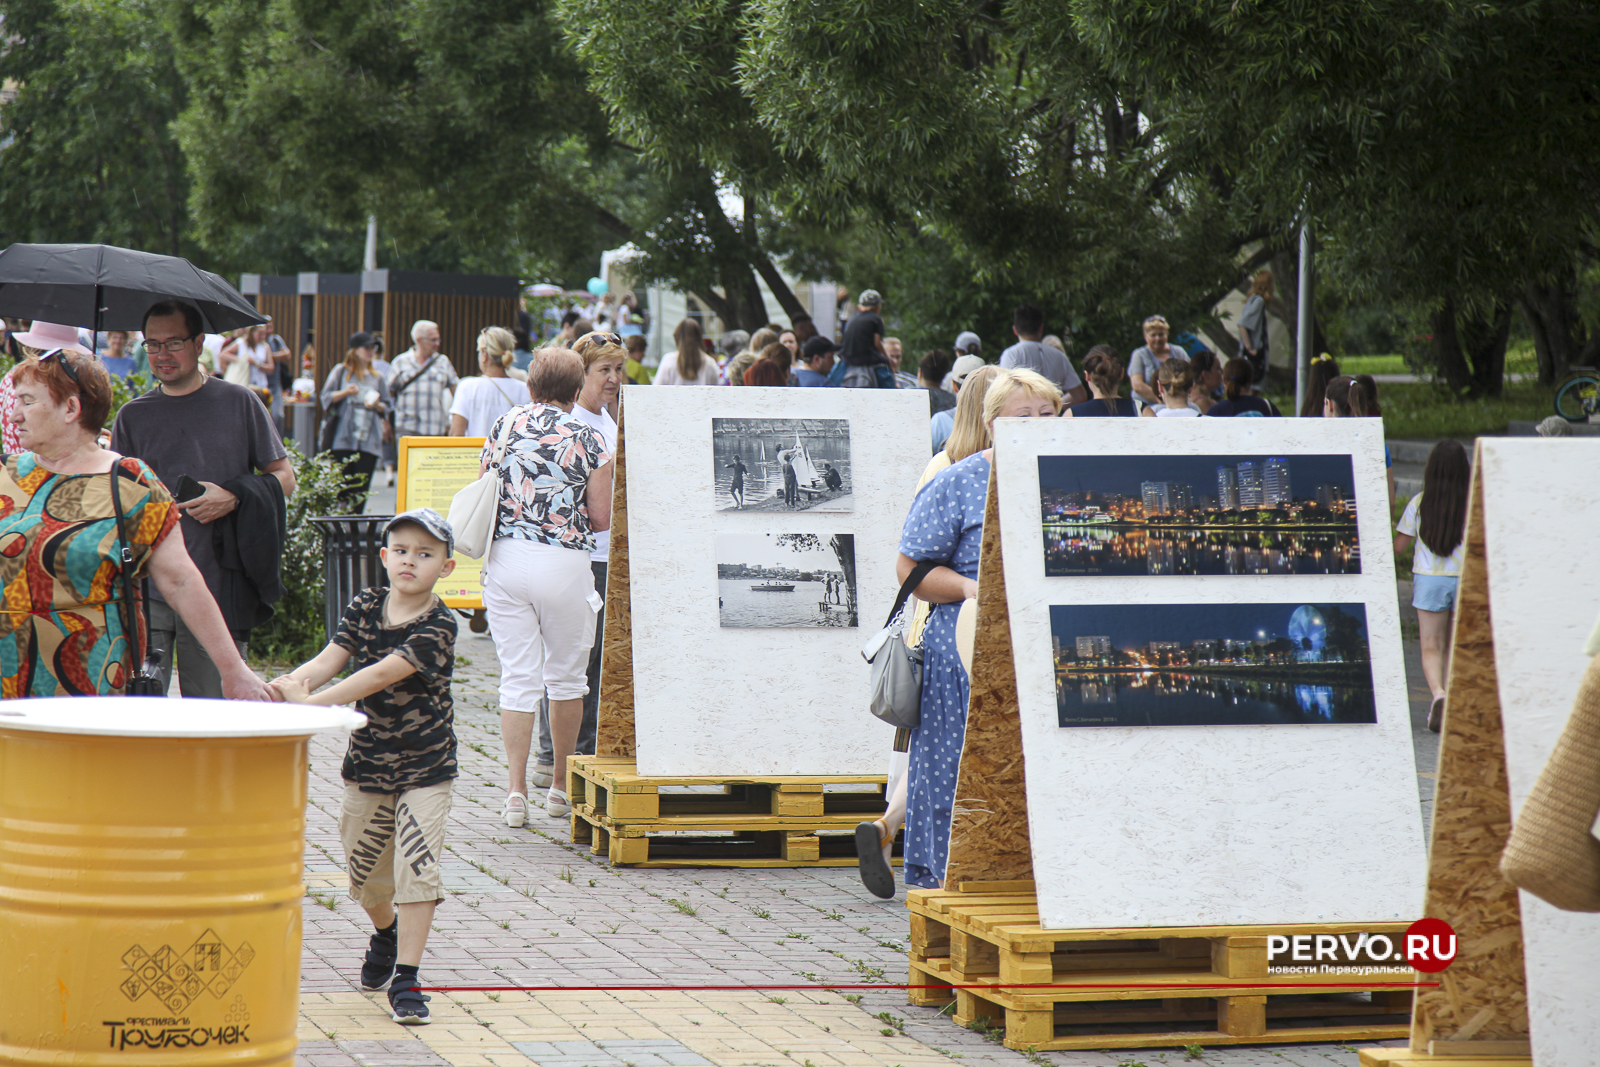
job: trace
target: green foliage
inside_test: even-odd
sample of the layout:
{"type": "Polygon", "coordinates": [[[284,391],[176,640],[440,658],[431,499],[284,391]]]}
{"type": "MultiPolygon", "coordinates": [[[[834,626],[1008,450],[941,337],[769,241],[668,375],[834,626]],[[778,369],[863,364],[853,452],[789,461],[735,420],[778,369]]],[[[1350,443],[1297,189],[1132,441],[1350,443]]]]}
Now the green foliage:
{"type": "Polygon", "coordinates": [[[110,374],[112,390],[112,404],[106,422],[108,427],[114,423],[117,414],[126,403],[139,396],[143,395],[153,389],[155,384],[149,377],[141,374],[135,374],[125,378],[110,374]]]}
{"type": "Polygon", "coordinates": [[[379,216],[384,258],[392,265],[517,273],[529,249],[569,242],[594,245],[595,205],[584,187],[587,176],[547,161],[570,151],[575,138],[597,153],[604,150],[605,123],[541,3],[501,0],[462,4],[447,0],[331,0],[316,4],[295,0],[171,0],[176,45],[189,60],[190,97],[176,128],[195,177],[191,203],[202,239],[211,247],[230,247],[245,234],[271,228],[280,204],[324,227],[360,235],[370,213],[379,216]]]}
{"type": "Polygon", "coordinates": [[[296,474],[297,490],[287,503],[287,541],[282,562],[281,576],[286,595],[275,605],[275,614],[268,624],[251,631],[251,657],[274,663],[298,664],[316,655],[325,645],[324,538],[319,525],[307,521],[310,517],[341,514],[337,499],[346,482],[342,464],[326,453],[308,460],[292,442],[285,442],[296,474]]]}
{"type": "Polygon", "coordinates": [[[150,0],[0,0],[0,81],[17,92],[0,113],[0,247],[14,241],[105,242],[183,256],[194,250],[184,211],[189,184],[183,157],[168,127],[184,104],[185,90],[174,53],[155,18],[150,0]]]}

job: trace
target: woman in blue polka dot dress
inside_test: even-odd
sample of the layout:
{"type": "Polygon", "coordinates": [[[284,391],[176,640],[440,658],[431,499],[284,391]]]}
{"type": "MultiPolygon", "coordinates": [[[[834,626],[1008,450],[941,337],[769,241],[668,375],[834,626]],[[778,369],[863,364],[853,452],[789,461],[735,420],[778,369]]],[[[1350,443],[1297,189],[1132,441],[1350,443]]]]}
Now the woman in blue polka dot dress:
{"type": "MultiPolygon", "coordinates": [[[[898,580],[904,582],[919,561],[936,560],[946,564],[929,571],[914,593],[932,606],[923,637],[925,651],[920,726],[911,733],[903,875],[908,886],[935,887],[942,885],[947,860],[952,806],[965,729],[970,682],[956,651],[954,634],[961,601],[976,597],[983,522],[993,449],[986,449],[943,470],[919,490],[904,525],[897,564],[898,580]]],[[[1050,381],[1029,370],[1006,370],[994,379],[985,398],[984,417],[992,432],[995,418],[1056,416],[1060,410],[1060,393],[1050,381]]]]}

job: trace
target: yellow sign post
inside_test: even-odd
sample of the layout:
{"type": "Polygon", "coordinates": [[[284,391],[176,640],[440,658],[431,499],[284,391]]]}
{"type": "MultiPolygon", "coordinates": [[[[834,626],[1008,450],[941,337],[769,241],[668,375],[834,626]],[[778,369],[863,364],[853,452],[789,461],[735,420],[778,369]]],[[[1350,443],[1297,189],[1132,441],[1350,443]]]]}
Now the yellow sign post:
{"type": "MultiPolygon", "coordinates": [[[[419,507],[430,507],[442,515],[448,515],[453,495],[479,477],[480,455],[485,439],[481,437],[436,437],[408,436],[399,438],[396,513],[419,507]]],[[[441,581],[435,590],[446,605],[453,608],[482,609],[481,562],[459,553],[455,553],[456,569],[441,581]]]]}

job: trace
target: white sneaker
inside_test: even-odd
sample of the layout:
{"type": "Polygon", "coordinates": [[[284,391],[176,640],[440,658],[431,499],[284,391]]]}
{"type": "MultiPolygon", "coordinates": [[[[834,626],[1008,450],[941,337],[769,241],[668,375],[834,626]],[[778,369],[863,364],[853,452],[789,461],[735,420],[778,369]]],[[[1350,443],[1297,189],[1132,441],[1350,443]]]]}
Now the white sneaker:
{"type": "Polygon", "coordinates": [[[532,785],[536,788],[548,789],[554,785],[554,766],[547,764],[535,764],[532,770],[532,785]]]}
{"type": "Polygon", "coordinates": [[[549,817],[556,818],[564,818],[571,815],[572,807],[568,796],[565,792],[552,787],[546,797],[546,812],[549,817]]]}
{"type": "Polygon", "coordinates": [[[524,826],[527,813],[527,800],[525,795],[519,792],[512,792],[507,796],[503,810],[502,817],[507,827],[518,828],[524,826]]]}

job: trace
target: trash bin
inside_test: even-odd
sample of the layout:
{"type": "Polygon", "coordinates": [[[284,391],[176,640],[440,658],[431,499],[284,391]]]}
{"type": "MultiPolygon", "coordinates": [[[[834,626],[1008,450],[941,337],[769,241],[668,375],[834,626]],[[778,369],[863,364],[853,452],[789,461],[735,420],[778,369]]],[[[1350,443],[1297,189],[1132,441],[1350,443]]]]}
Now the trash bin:
{"type": "Polygon", "coordinates": [[[227,701],[118,697],[6,701],[0,708],[0,973],[6,976],[5,1006],[0,1011],[0,1065],[143,1063],[199,1067],[292,1065],[296,1056],[309,736],[359,727],[366,719],[346,708],[227,701]]]}
{"type": "Polygon", "coordinates": [[[383,528],[393,516],[387,515],[313,517],[310,521],[319,525],[324,532],[325,626],[327,639],[332,639],[344,609],[358,592],[372,586],[388,587],[388,577],[378,553],[384,544],[383,528]]]}
{"type": "Polygon", "coordinates": [[[286,401],[284,405],[285,437],[294,442],[304,456],[310,457],[316,455],[318,448],[318,428],[316,418],[316,403],[311,401],[286,401]]]}

